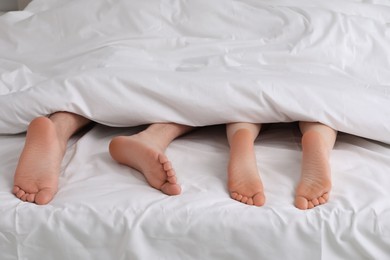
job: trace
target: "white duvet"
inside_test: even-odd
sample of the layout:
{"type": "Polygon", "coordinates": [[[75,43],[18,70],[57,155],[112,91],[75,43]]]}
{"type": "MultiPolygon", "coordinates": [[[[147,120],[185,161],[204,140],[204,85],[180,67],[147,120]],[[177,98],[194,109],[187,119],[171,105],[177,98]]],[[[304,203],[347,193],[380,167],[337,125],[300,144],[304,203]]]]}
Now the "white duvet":
{"type": "Polygon", "coordinates": [[[375,1],[331,0],[322,1],[304,0],[271,1],[267,0],[147,0],[34,0],[25,11],[0,15],[0,133],[15,133],[25,131],[28,124],[34,117],[49,114],[59,110],[74,112],[109,126],[131,126],[153,122],[169,121],[197,126],[239,121],[259,122],[320,121],[341,131],[389,143],[390,137],[390,1],[380,0],[375,1]]]}

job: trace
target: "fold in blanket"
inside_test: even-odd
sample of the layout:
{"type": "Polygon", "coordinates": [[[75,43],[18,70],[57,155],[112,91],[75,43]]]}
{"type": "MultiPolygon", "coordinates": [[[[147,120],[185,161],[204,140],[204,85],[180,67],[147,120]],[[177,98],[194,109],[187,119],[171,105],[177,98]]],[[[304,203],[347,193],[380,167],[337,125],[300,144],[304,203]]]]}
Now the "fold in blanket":
{"type": "Polygon", "coordinates": [[[45,1],[35,0],[24,11],[0,16],[0,133],[16,133],[25,131],[28,124],[34,117],[60,111],[67,111],[77,113],[103,124],[114,126],[127,126],[166,121],[197,126],[239,121],[262,122],[319,121],[341,131],[384,142],[390,143],[390,29],[390,6],[352,1],[258,1],[246,0],[152,1],[119,0],[115,1],[95,0],[45,1]]]}

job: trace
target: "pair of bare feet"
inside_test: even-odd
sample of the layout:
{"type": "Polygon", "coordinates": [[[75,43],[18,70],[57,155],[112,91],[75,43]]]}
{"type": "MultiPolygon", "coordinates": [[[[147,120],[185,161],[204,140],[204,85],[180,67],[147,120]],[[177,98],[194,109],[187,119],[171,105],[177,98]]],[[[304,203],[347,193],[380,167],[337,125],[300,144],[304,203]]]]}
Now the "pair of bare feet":
{"type": "MultiPolygon", "coordinates": [[[[49,118],[41,117],[32,121],[27,132],[26,141],[15,172],[13,193],[22,201],[33,202],[40,205],[49,203],[57,193],[60,167],[66,148],[67,142],[72,135],[91,121],[73,114],[59,112],[49,118]]],[[[120,163],[136,169],[142,173],[150,185],[168,195],[175,195],[180,194],[181,190],[180,186],[177,182],[176,175],[171,163],[165,155],[165,150],[171,141],[192,129],[191,127],[173,124],[154,124],[144,131],[132,136],[120,136],[113,139],[110,144],[110,152],[113,158],[120,163]]],[[[303,152],[302,172],[301,180],[296,191],[295,206],[301,209],[307,209],[325,203],[328,199],[328,195],[331,187],[330,176],[330,169],[328,161],[328,151],[319,133],[313,131],[305,133],[302,140],[303,152]]],[[[246,131],[239,131],[234,136],[233,140],[238,144],[250,144],[232,146],[228,172],[228,188],[232,198],[245,204],[260,206],[264,204],[265,197],[261,180],[258,173],[253,147],[253,140],[248,142],[248,137],[246,131]]]]}
{"type": "MultiPolygon", "coordinates": [[[[302,145],[303,151],[301,177],[295,193],[295,206],[301,210],[309,209],[327,202],[329,197],[329,193],[331,188],[331,178],[329,162],[329,150],[322,139],[321,134],[316,131],[309,131],[303,134],[302,141],[302,145]]],[[[249,205],[262,206],[265,202],[265,196],[262,182],[258,170],[251,133],[246,130],[239,130],[234,135],[231,142],[231,151],[228,170],[228,187],[232,198],[236,200],[249,205]]]]}

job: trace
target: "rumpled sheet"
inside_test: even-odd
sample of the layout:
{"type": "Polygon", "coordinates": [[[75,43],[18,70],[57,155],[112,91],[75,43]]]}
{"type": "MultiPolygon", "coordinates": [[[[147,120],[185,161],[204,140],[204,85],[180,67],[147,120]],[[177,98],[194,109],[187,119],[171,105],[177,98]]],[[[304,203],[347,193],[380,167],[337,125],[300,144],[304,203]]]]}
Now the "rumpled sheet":
{"type": "Polygon", "coordinates": [[[223,126],[201,129],[175,140],[168,148],[166,153],[175,168],[183,193],[178,196],[168,196],[150,187],[140,173],[116,163],[108,154],[108,145],[113,136],[136,133],[143,128],[113,128],[97,125],[84,136],[76,136],[70,142],[61,169],[58,192],[49,205],[41,206],[20,201],[11,193],[17,160],[25,139],[23,135],[0,136],[0,260],[26,259],[31,260],[53,259],[60,260],[105,260],[109,259],[128,260],[141,260],[158,259],[181,260],[216,259],[221,260],[256,259],[314,260],[320,259],[345,260],[388,259],[390,252],[390,146],[385,144],[345,134],[340,134],[331,156],[333,186],[328,203],[305,212],[294,207],[294,192],[299,179],[301,152],[299,131],[297,127],[285,125],[274,125],[263,132],[255,142],[255,152],[265,190],[266,204],[262,207],[247,206],[230,198],[227,187],[228,144],[223,126]]]}
{"type": "Polygon", "coordinates": [[[286,0],[271,1],[261,0],[199,0],[195,1],[175,0],[50,0],[34,0],[25,11],[9,13],[0,17],[0,133],[16,133],[25,131],[28,124],[34,117],[49,114],[59,110],[77,113],[103,124],[113,126],[133,126],[153,122],[173,122],[197,126],[218,124],[237,121],[260,122],[320,121],[340,131],[384,142],[390,143],[390,3],[386,1],[362,1],[342,0],[338,1],[286,0]]]}

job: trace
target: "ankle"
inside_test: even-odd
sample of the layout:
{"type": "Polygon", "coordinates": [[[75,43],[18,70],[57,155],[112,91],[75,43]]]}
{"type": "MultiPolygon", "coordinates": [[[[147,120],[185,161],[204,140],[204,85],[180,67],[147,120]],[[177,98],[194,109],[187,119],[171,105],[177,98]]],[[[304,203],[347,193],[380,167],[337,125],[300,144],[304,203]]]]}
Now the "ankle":
{"type": "Polygon", "coordinates": [[[253,149],[254,144],[254,140],[255,138],[250,130],[245,128],[243,129],[239,129],[234,133],[232,138],[232,142],[231,146],[237,147],[252,147],[253,149]]]}
{"type": "Polygon", "coordinates": [[[332,148],[328,146],[321,133],[314,130],[305,133],[302,137],[302,149],[304,153],[312,153],[321,154],[327,158],[328,158],[332,148]]]}
{"type": "Polygon", "coordinates": [[[46,140],[50,141],[50,142],[54,141],[58,141],[58,143],[62,152],[65,152],[67,143],[67,139],[65,138],[61,138],[61,136],[59,136],[58,130],[55,124],[47,117],[45,117],[41,116],[43,117],[38,117],[31,121],[31,122],[27,131],[27,135],[29,135],[30,130],[33,134],[32,138],[34,139],[39,138],[39,139],[43,138],[47,138],[46,140]],[[37,132],[45,134],[37,136],[33,133],[37,133],[37,132]]]}
{"type": "Polygon", "coordinates": [[[173,139],[170,138],[161,134],[161,133],[150,131],[147,129],[145,130],[140,132],[134,135],[134,137],[139,139],[141,140],[145,140],[145,141],[158,147],[161,151],[165,151],[168,146],[172,141],[173,139]]]}

